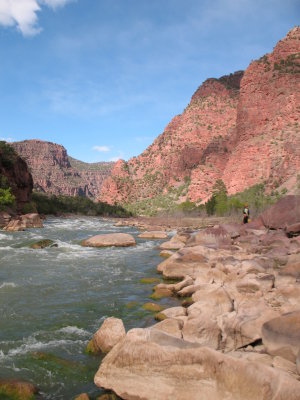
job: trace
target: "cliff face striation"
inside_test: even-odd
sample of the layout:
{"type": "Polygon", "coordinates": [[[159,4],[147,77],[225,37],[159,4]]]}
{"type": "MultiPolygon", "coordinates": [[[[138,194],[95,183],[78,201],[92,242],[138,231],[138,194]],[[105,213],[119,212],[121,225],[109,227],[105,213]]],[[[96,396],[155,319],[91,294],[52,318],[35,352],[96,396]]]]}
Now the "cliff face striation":
{"type": "Polygon", "coordinates": [[[103,183],[100,199],[109,203],[120,202],[132,202],[166,193],[171,189],[181,188],[185,183],[186,189],[179,201],[188,198],[193,201],[205,201],[210,197],[212,188],[217,179],[223,179],[230,195],[258,183],[266,182],[269,187],[276,187],[300,171],[299,99],[298,91],[300,80],[299,56],[300,46],[300,27],[291,30],[284,39],[277,44],[273,52],[250,64],[245,73],[241,71],[216,79],[208,79],[198,89],[193,96],[190,103],[181,115],[175,116],[164,131],[140,156],[132,158],[127,163],[121,160],[116,163],[111,174],[103,183]]]}
{"type": "Polygon", "coordinates": [[[26,163],[23,159],[19,157],[12,147],[4,142],[0,142],[0,176],[1,184],[11,188],[11,192],[16,198],[17,211],[21,211],[24,205],[30,201],[33,187],[33,180],[26,163]]]}
{"type": "Polygon", "coordinates": [[[41,192],[58,195],[97,197],[100,193],[103,180],[110,175],[114,163],[103,162],[88,164],[69,157],[66,150],[63,146],[54,143],[37,140],[24,140],[26,141],[12,143],[12,145],[19,155],[27,162],[33,177],[34,189],[41,192]]]}

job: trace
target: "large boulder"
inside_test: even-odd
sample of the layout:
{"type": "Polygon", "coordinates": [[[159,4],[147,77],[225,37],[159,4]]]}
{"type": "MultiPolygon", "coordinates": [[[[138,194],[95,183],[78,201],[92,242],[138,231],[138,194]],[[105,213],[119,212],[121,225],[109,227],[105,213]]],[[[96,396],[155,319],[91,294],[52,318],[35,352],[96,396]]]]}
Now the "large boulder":
{"type": "Polygon", "coordinates": [[[163,243],[158,247],[163,250],[177,250],[182,249],[185,245],[185,243],[181,240],[179,239],[177,235],[173,237],[168,241],[163,243]]]}
{"type": "Polygon", "coordinates": [[[169,236],[163,231],[145,231],[147,232],[143,232],[137,236],[140,238],[149,239],[165,239],[169,236]]]}
{"type": "Polygon", "coordinates": [[[96,348],[100,350],[102,353],[106,353],[110,351],[119,341],[125,337],[126,333],[122,320],[114,317],[110,317],[105,320],[102,325],[99,329],[94,335],[92,340],[96,348]]]}
{"type": "Polygon", "coordinates": [[[277,355],[287,359],[288,360],[295,362],[300,349],[300,311],[290,312],[266,322],[262,327],[262,337],[264,345],[268,353],[273,355],[277,355]]]}
{"type": "Polygon", "coordinates": [[[104,359],[94,379],[96,385],[104,388],[111,389],[122,398],[130,400],[138,399],[151,400],[180,400],[184,399],[203,400],[222,400],[226,399],[235,400],[268,400],[272,399],[281,400],[300,400],[300,383],[287,375],[257,362],[252,362],[233,358],[210,349],[193,344],[156,330],[135,329],[127,334],[126,338],[116,345],[113,349],[104,359]]]}
{"type": "Polygon", "coordinates": [[[136,242],[133,236],[129,234],[121,233],[116,233],[112,234],[103,234],[94,236],[82,241],[80,245],[87,247],[111,247],[109,246],[124,247],[135,246],[136,242]]]}
{"type": "Polygon", "coordinates": [[[22,231],[28,228],[42,228],[43,224],[39,214],[35,213],[31,213],[29,214],[21,215],[21,216],[11,220],[9,222],[4,228],[5,231],[22,231]]]}
{"type": "Polygon", "coordinates": [[[288,195],[280,200],[265,211],[259,217],[262,222],[264,226],[270,229],[283,229],[289,226],[300,222],[300,196],[292,195],[288,195]]]}
{"type": "Polygon", "coordinates": [[[267,321],[279,315],[279,312],[268,306],[265,302],[263,298],[249,297],[245,297],[243,300],[236,302],[235,310],[223,314],[218,317],[218,323],[222,331],[222,342],[219,347],[222,348],[226,351],[232,351],[256,342],[262,339],[261,327],[267,321]]]}

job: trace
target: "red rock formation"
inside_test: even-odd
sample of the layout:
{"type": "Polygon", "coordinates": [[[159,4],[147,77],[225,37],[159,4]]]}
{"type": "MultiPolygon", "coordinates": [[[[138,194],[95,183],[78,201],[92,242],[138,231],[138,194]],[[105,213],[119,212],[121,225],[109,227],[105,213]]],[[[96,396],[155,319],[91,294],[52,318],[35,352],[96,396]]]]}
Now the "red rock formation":
{"type": "MultiPolygon", "coordinates": [[[[190,180],[187,197],[193,201],[205,201],[210,197],[212,187],[217,179],[222,179],[225,183],[229,193],[235,193],[255,184],[266,181],[269,187],[277,186],[300,170],[300,150],[299,119],[299,99],[297,91],[300,78],[299,71],[300,27],[292,29],[285,38],[277,44],[273,52],[250,64],[244,75],[240,72],[217,79],[209,79],[203,83],[193,96],[190,103],[181,115],[175,117],[160,136],[139,156],[131,159],[126,163],[120,160],[115,166],[110,177],[103,184],[100,199],[109,203],[120,202],[131,202],[145,198],[153,197],[160,193],[166,193],[170,187],[175,188],[190,180]]],[[[177,200],[183,200],[183,196],[177,200]]]]}
{"type": "Polygon", "coordinates": [[[4,142],[0,142],[0,176],[1,182],[4,176],[4,181],[7,183],[16,199],[17,210],[21,211],[24,205],[30,201],[33,185],[32,177],[26,164],[24,160],[20,158],[11,146],[4,142]]]}
{"type": "Polygon", "coordinates": [[[114,163],[101,163],[87,164],[69,157],[66,150],[63,146],[49,142],[38,140],[24,140],[26,141],[12,143],[12,145],[18,153],[27,163],[32,173],[34,184],[34,189],[43,192],[52,194],[74,196],[78,195],[83,196],[95,197],[99,195],[104,178],[109,175],[114,163]]]}

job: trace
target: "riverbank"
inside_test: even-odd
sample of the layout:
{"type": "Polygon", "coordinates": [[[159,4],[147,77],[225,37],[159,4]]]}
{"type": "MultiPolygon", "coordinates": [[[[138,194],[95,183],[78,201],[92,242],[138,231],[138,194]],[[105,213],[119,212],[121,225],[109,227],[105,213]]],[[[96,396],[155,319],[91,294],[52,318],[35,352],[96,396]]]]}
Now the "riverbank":
{"type": "Polygon", "coordinates": [[[129,330],[124,338],[119,341],[103,360],[95,377],[95,382],[98,386],[111,389],[123,399],[143,398],[148,400],[189,398],[196,399],[266,400],[270,398],[300,400],[300,272],[299,199],[289,198],[278,207],[266,212],[255,224],[244,226],[237,224],[223,224],[191,234],[187,233],[182,247],[156,268],[165,278],[180,279],[180,283],[160,284],[155,289],[168,291],[172,295],[178,297],[190,296],[193,304],[183,307],[173,307],[161,311],[161,322],[150,327],[129,330]]]}

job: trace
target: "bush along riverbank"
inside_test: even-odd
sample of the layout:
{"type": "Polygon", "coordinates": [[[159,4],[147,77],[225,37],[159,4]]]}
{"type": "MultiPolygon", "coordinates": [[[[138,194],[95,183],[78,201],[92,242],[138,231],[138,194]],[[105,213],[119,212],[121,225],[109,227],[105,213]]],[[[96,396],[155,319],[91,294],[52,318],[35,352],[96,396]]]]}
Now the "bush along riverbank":
{"type": "Polygon", "coordinates": [[[91,216],[101,216],[124,217],[128,217],[132,216],[131,212],[127,211],[120,205],[112,205],[102,202],[93,202],[90,198],[75,196],[77,197],[51,195],[51,196],[35,192],[32,196],[32,201],[26,210],[28,212],[36,211],[40,214],[48,215],[73,214],[79,214],[91,216]]]}
{"type": "MultiPolygon", "coordinates": [[[[166,278],[181,281],[156,286],[155,290],[164,291],[180,297],[191,297],[190,301],[185,303],[186,307],[174,307],[160,311],[157,325],[147,328],[130,329],[124,337],[123,329],[119,329],[119,335],[116,342],[103,360],[95,377],[95,383],[100,387],[111,389],[122,398],[141,398],[149,400],[169,398],[175,400],[184,398],[199,399],[266,400],[272,397],[294,400],[300,400],[300,245],[300,196],[287,196],[260,215],[256,220],[247,225],[237,224],[226,224],[204,229],[192,234],[178,235],[176,241],[182,240],[182,248],[160,264],[157,269],[166,278]]],[[[97,332],[104,342],[107,322],[97,332]]]]}

